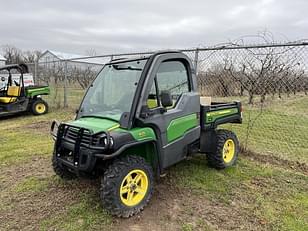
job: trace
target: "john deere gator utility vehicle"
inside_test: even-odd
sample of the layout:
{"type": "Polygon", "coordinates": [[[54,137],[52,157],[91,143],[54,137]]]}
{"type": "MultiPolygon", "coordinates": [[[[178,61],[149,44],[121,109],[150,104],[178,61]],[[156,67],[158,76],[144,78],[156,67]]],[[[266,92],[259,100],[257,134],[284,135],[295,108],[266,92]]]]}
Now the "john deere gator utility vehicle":
{"type": "Polygon", "coordinates": [[[24,74],[28,72],[28,67],[23,64],[18,65],[8,65],[0,68],[0,117],[22,112],[31,112],[35,115],[39,115],[47,113],[48,109],[48,105],[43,99],[42,101],[41,95],[48,95],[50,91],[49,86],[42,86],[26,85],[24,79],[24,74]]]}
{"type": "Polygon", "coordinates": [[[219,170],[235,164],[239,150],[239,143],[235,134],[229,130],[218,129],[219,125],[227,123],[241,123],[241,102],[223,103],[212,103],[208,105],[200,105],[200,96],[198,92],[195,71],[190,60],[185,54],[178,52],[158,52],[146,58],[115,60],[105,65],[88,89],[81,104],[74,121],[63,123],[53,122],[51,132],[55,140],[54,151],[52,159],[53,168],[56,174],[65,179],[69,179],[79,176],[101,176],[100,196],[104,207],[109,210],[111,214],[121,217],[129,217],[140,212],[149,201],[153,193],[154,179],[164,173],[166,168],[183,160],[192,154],[198,152],[206,154],[209,164],[219,170]]]}

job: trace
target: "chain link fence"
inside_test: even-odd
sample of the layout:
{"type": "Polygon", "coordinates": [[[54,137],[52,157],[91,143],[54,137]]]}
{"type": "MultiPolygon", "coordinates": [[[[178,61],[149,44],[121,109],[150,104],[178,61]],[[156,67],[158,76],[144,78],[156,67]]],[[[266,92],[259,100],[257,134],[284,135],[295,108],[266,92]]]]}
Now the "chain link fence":
{"type": "Polygon", "coordinates": [[[275,44],[252,46],[234,46],[200,50],[197,61],[199,90],[201,95],[211,96],[214,101],[228,102],[234,100],[239,100],[243,103],[244,113],[243,125],[226,125],[225,127],[236,132],[241,142],[242,147],[250,150],[256,153],[267,154],[280,158],[302,163],[308,163],[308,75],[307,71],[308,65],[308,44],[302,43],[294,43],[292,44],[275,44]]]}
{"type": "MultiPolygon", "coordinates": [[[[212,97],[212,101],[227,102],[238,100],[242,102],[244,110],[244,120],[242,125],[225,125],[224,127],[235,131],[239,137],[242,147],[257,153],[268,154],[288,160],[308,163],[308,75],[307,71],[308,65],[308,43],[267,44],[247,46],[229,45],[209,48],[182,50],[192,61],[197,71],[197,78],[200,95],[212,97]]],[[[52,108],[78,108],[86,89],[104,64],[114,59],[138,57],[148,55],[153,52],[116,54],[61,60],[55,58],[42,60],[30,65],[30,69],[34,75],[36,84],[49,85],[51,89],[51,95],[46,98],[52,108]]]]}

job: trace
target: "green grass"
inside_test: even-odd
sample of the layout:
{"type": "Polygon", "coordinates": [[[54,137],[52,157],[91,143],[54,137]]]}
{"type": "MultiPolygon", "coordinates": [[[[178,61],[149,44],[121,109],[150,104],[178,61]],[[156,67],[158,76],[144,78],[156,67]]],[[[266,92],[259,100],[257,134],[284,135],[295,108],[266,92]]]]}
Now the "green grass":
{"type": "Polygon", "coordinates": [[[28,115],[22,116],[16,116],[0,120],[0,140],[1,144],[0,157],[0,161],[1,165],[7,165],[23,161],[35,156],[40,156],[49,155],[52,151],[52,147],[53,143],[51,137],[49,133],[49,128],[53,119],[64,120],[68,120],[73,118],[71,111],[64,111],[62,112],[52,112],[45,115],[39,116],[28,115]],[[29,124],[31,125],[29,128],[29,124]]]}
{"type": "Polygon", "coordinates": [[[300,96],[296,96],[281,100],[271,101],[265,105],[262,111],[257,107],[244,104],[244,119],[242,125],[228,124],[221,127],[234,130],[238,136],[242,145],[247,147],[250,150],[257,153],[274,155],[280,158],[293,161],[297,161],[308,164],[308,102],[308,96],[300,96]],[[252,129],[248,129],[250,125],[252,129]]]}
{"type": "MultiPolygon", "coordinates": [[[[56,86],[50,86],[51,91],[49,95],[44,97],[51,107],[56,108],[62,108],[64,104],[64,87],[62,86],[54,87],[56,86]]],[[[84,95],[86,90],[80,89],[82,88],[72,87],[68,87],[67,90],[67,98],[68,106],[73,109],[77,109],[79,106],[84,95]]]]}
{"type": "Polygon", "coordinates": [[[84,194],[78,203],[68,206],[66,212],[45,220],[41,222],[41,230],[50,230],[51,228],[54,230],[79,231],[86,230],[102,230],[103,226],[105,229],[111,225],[112,219],[106,212],[106,211],[102,209],[98,200],[92,198],[97,198],[97,195],[84,194]]]}
{"type": "Polygon", "coordinates": [[[174,176],[178,181],[181,185],[195,190],[196,192],[201,193],[206,192],[207,196],[209,196],[209,199],[213,199],[218,197],[227,204],[232,194],[230,194],[231,189],[237,186],[239,182],[249,181],[252,177],[257,176],[269,177],[272,175],[273,169],[264,166],[256,168],[249,162],[245,160],[240,160],[240,163],[237,165],[229,168],[222,171],[218,171],[214,169],[210,168],[206,168],[207,164],[205,160],[204,156],[200,155],[199,157],[195,158],[191,161],[187,162],[184,168],[180,163],[175,169],[174,176]],[[253,168],[253,171],[250,170],[253,168]]]}
{"type": "Polygon", "coordinates": [[[196,230],[209,231],[214,231],[214,229],[207,225],[204,221],[205,220],[199,219],[196,224],[189,222],[183,223],[181,228],[182,230],[183,231],[193,231],[197,229],[195,228],[199,228],[196,230]]]}
{"type": "Polygon", "coordinates": [[[227,207],[232,206],[232,202],[236,199],[236,203],[240,204],[242,208],[252,216],[265,223],[274,230],[308,230],[308,176],[287,171],[281,168],[258,164],[246,159],[240,159],[238,165],[222,171],[218,171],[214,169],[207,168],[205,159],[202,155],[189,161],[179,164],[171,171],[171,175],[174,180],[174,184],[179,184],[183,190],[192,190],[192,193],[208,199],[216,203],[223,203],[227,207]]]}
{"type": "Polygon", "coordinates": [[[182,231],[193,231],[194,229],[194,228],[193,224],[189,223],[184,223],[182,226],[182,231]]]}
{"type": "Polygon", "coordinates": [[[25,192],[39,192],[43,191],[47,189],[49,184],[49,179],[43,178],[33,177],[29,177],[20,183],[15,187],[15,191],[18,193],[25,192]]]}

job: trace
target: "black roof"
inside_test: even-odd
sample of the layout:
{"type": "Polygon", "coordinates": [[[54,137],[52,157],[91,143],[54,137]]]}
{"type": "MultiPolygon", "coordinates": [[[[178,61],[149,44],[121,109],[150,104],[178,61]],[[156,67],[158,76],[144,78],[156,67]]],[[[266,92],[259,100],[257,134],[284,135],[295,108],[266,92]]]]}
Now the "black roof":
{"type": "MultiPolygon", "coordinates": [[[[140,57],[128,58],[123,57],[123,58],[114,59],[107,63],[105,64],[113,64],[117,63],[133,61],[137,60],[148,59],[152,56],[161,55],[159,54],[174,53],[182,53],[181,51],[175,50],[165,50],[161,51],[155,52],[151,54],[146,54],[144,55],[140,54],[140,57]]],[[[138,55],[137,53],[136,55],[138,55]]]]}
{"type": "Polygon", "coordinates": [[[0,66],[0,71],[3,70],[7,70],[9,71],[13,69],[17,69],[19,72],[24,73],[28,73],[28,66],[25,64],[10,64],[12,65],[8,65],[1,67],[0,66]]]}

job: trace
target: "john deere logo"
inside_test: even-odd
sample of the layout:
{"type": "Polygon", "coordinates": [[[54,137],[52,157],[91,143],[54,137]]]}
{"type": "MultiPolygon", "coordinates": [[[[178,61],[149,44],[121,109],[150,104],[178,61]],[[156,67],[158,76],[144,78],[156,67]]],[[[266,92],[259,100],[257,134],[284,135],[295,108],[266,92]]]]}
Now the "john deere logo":
{"type": "Polygon", "coordinates": [[[143,130],[141,133],[140,131],[138,135],[140,136],[138,137],[142,137],[146,136],[146,134],[143,130]]]}

